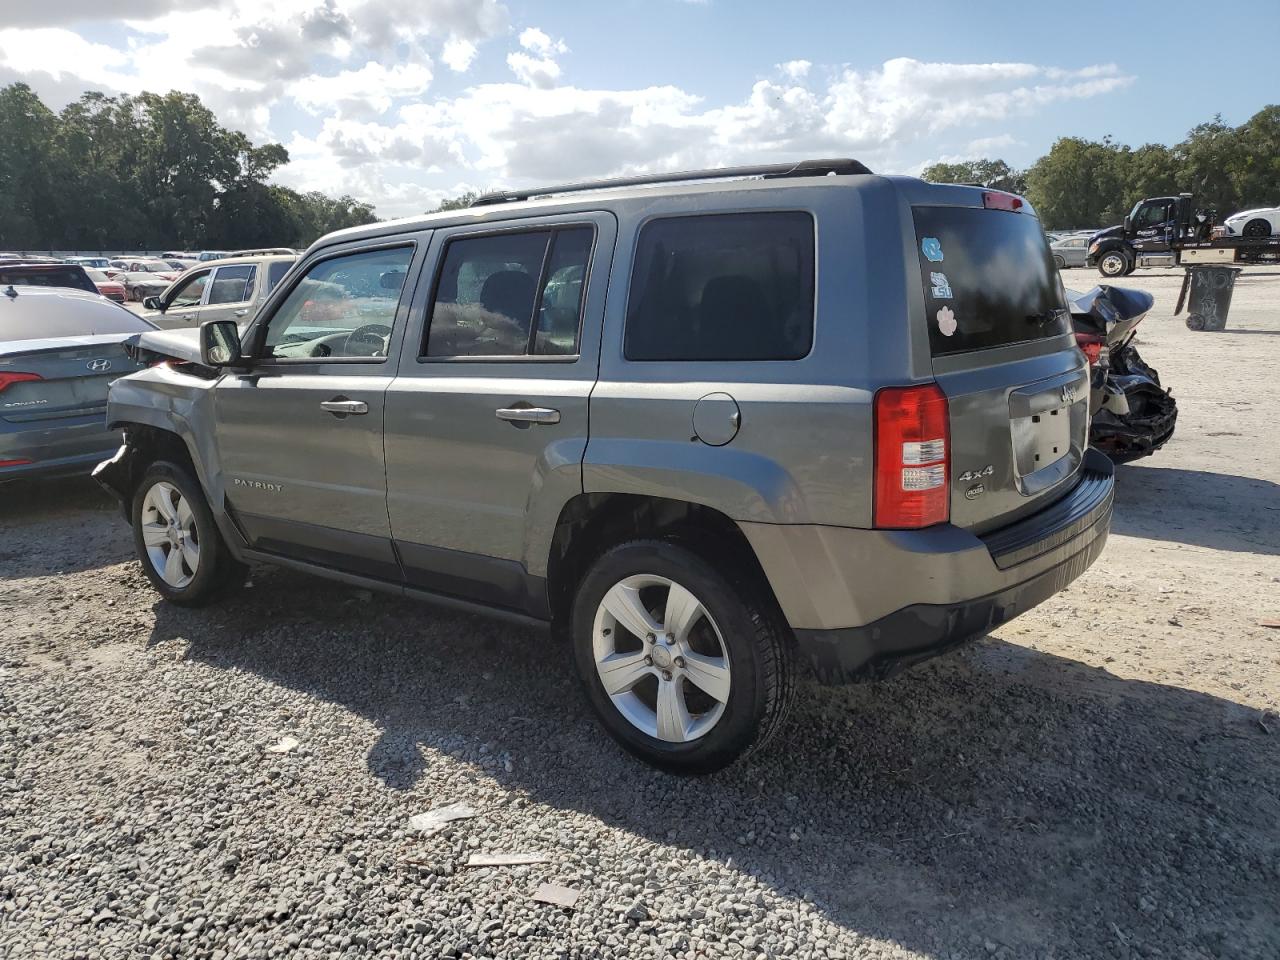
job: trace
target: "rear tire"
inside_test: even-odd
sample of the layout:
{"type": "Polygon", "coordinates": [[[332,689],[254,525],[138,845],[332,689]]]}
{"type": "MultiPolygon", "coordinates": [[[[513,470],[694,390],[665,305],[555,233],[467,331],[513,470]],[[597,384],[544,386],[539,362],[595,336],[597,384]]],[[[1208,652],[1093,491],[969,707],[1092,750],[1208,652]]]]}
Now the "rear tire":
{"type": "Polygon", "coordinates": [[[1243,236],[1250,239],[1262,239],[1271,236],[1272,232],[1272,227],[1269,221],[1261,218],[1256,218],[1247,222],[1243,228],[1242,233],[1243,236]]]}
{"type": "Polygon", "coordinates": [[[1130,259],[1123,251],[1113,250],[1102,254],[1098,261],[1098,270],[1103,277],[1112,278],[1123,276],[1130,271],[1130,259]]]}
{"type": "Polygon", "coordinates": [[[763,746],[781,725],[795,696],[794,645],[773,604],[752,576],[669,541],[633,540],[611,548],[591,565],[577,588],[571,622],[575,664],[589,702],[609,734],[628,751],[655,767],[677,774],[704,774],[719,770],[763,746]]]}
{"type": "Polygon", "coordinates": [[[1059,255],[1054,255],[1054,260],[1056,268],[1060,271],[1066,268],[1066,263],[1064,258],[1059,255]]]}
{"type": "Polygon", "coordinates": [[[157,461],[148,467],[134,492],[131,514],[136,552],[146,575],[160,595],[172,603],[183,606],[202,606],[215,599],[224,588],[233,583],[243,583],[247,568],[232,557],[219,532],[200,485],[185,467],[170,461],[157,461]]]}

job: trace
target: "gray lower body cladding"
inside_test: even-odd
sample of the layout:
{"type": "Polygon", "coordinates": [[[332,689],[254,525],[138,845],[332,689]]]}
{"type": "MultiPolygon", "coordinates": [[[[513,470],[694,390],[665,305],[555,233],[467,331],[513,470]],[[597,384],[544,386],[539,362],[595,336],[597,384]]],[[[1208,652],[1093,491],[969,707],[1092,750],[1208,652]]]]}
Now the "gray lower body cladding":
{"type": "Polygon", "coordinates": [[[834,684],[880,679],[978,637],[1048,599],[1080,576],[1101,553],[1109,533],[1113,505],[1114,471],[1109,461],[1095,451],[1088,451],[1083,479],[1073,492],[1049,509],[985,538],[992,551],[1011,549],[992,556],[998,565],[1003,557],[1035,555],[1037,544],[1045,544],[1045,552],[1066,550],[1066,556],[1049,569],[1040,569],[1021,580],[986,595],[949,602],[910,604],[862,626],[832,629],[795,629],[800,657],[809,664],[819,682],[834,684]]]}

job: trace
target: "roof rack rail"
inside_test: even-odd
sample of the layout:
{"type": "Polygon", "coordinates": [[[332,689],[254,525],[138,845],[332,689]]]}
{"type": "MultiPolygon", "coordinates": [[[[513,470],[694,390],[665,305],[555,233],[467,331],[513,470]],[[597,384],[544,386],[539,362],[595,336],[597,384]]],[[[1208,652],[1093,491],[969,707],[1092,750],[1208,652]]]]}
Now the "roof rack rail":
{"type": "Polygon", "coordinates": [[[482,195],[471,202],[471,207],[523,201],[534,197],[644,185],[738,178],[761,178],[765,179],[833,175],[864,175],[872,173],[865,165],[855,159],[838,158],[805,160],[793,163],[718,168],[577,182],[522,190],[498,191],[482,195]]]}

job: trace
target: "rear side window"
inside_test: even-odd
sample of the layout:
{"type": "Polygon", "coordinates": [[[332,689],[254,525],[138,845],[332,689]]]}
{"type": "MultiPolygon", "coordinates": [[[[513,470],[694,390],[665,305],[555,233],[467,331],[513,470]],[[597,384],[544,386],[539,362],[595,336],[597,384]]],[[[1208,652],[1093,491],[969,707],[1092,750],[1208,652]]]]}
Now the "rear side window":
{"type": "Polygon", "coordinates": [[[432,304],[426,356],[439,358],[473,356],[504,357],[549,355],[576,356],[584,287],[594,239],[594,229],[587,225],[548,230],[457,238],[447,244],[432,304]]]}
{"type": "Polygon", "coordinates": [[[664,218],[649,222],[640,231],[629,294],[623,352],[628,360],[650,361],[671,360],[733,361],[796,360],[810,353],[814,322],[814,224],[811,215],[801,212],[763,212],[664,218]]]}
{"type": "Polygon", "coordinates": [[[924,291],[932,355],[943,356],[1057,336],[1071,331],[1061,280],[1038,219],[1026,213],[959,207],[915,207],[916,254],[924,291]]]}
{"type": "Polygon", "coordinates": [[[209,305],[217,305],[243,302],[252,298],[256,266],[250,265],[236,265],[218,268],[214,275],[207,303],[209,305]]]}
{"type": "Polygon", "coordinates": [[[273,261],[268,268],[267,292],[271,291],[285,275],[290,267],[293,265],[293,261],[273,261]]]}

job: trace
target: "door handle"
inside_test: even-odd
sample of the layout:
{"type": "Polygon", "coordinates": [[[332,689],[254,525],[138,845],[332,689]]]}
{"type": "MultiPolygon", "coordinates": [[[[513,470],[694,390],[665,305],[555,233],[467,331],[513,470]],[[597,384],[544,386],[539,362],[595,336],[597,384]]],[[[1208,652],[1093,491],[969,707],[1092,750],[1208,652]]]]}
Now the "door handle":
{"type": "Polygon", "coordinates": [[[556,424],[560,422],[561,416],[560,411],[552,408],[532,407],[513,407],[509,408],[500,408],[495,411],[495,415],[502,420],[519,423],[556,424]]]}
{"type": "Polygon", "coordinates": [[[234,311],[233,316],[238,318],[243,317],[247,315],[248,311],[247,309],[241,309],[243,310],[234,311]]]}
{"type": "Polygon", "coordinates": [[[322,401],[320,405],[321,409],[339,417],[344,417],[348,415],[363,415],[368,413],[368,406],[366,402],[340,398],[336,398],[328,401],[322,401]]]}

